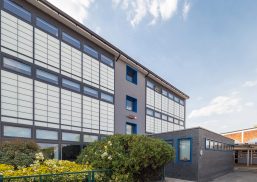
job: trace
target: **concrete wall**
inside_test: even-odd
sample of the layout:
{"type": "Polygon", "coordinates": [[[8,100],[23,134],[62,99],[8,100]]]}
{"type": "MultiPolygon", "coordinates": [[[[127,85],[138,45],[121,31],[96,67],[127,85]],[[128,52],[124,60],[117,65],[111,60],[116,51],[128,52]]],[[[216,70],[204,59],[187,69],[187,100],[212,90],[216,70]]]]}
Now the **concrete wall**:
{"type": "Polygon", "coordinates": [[[234,152],[232,151],[225,151],[211,150],[205,149],[205,140],[206,138],[220,142],[233,145],[234,141],[223,136],[207,130],[201,129],[199,129],[199,150],[201,150],[202,148],[203,154],[203,155],[199,157],[198,169],[199,173],[199,181],[208,181],[214,178],[225,174],[229,172],[233,171],[234,165],[234,152]]]}
{"type": "Polygon", "coordinates": [[[126,63],[120,60],[118,60],[115,64],[115,125],[114,130],[115,128],[115,133],[125,133],[126,129],[126,122],[137,124],[137,133],[140,134],[144,134],[145,132],[145,94],[146,96],[145,89],[145,77],[142,73],[138,71],[137,74],[138,78],[137,83],[137,85],[134,84],[126,80],[126,63]],[[130,111],[126,110],[126,95],[133,97],[137,99],[137,113],[130,111]],[[138,118],[136,119],[129,119],[127,116],[131,114],[134,115],[138,118]]]}

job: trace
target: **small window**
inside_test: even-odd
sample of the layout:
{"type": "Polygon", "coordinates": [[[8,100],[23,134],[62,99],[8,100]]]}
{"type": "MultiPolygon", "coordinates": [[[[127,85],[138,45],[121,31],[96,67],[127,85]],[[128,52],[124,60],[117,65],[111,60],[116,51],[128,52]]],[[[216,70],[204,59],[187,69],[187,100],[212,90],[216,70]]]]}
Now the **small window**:
{"type": "Polygon", "coordinates": [[[147,109],[146,111],[147,115],[152,116],[154,116],[154,111],[150,109],[147,109]]]}
{"type": "Polygon", "coordinates": [[[37,69],[36,72],[36,77],[40,79],[51,83],[58,84],[58,76],[53,74],[49,73],[48,72],[37,69]]]}
{"type": "Polygon", "coordinates": [[[66,33],[63,32],[62,35],[62,39],[69,43],[75,47],[79,49],[80,49],[80,41],[79,41],[66,33]]]}
{"type": "Polygon", "coordinates": [[[185,101],[184,100],[180,100],[180,103],[181,105],[185,105],[185,101]]]}
{"type": "Polygon", "coordinates": [[[84,135],[83,141],[86,142],[90,143],[93,142],[98,141],[98,136],[92,135],[84,135]]]}
{"type": "Polygon", "coordinates": [[[15,3],[9,0],[4,0],[4,9],[8,10],[21,18],[27,21],[31,22],[31,13],[15,3]]]}
{"type": "Polygon", "coordinates": [[[182,161],[191,161],[191,139],[179,139],[179,160],[182,161]]]}
{"type": "Polygon", "coordinates": [[[3,60],[3,67],[4,67],[11,70],[21,73],[28,75],[31,75],[31,67],[27,65],[22,63],[15,60],[4,57],[3,60]]]}
{"type": "Polygon", "coordinates": [[[217,150],[218,148],[218,142],[214,142],[214,149],[217,150]]]}
{"type": "Polygon", "coordinates": [[[8,126],[4,126],[4,136],[11,137],[16,137],[31,138],[31,129],[29,128],[20,127],[8,126]]]}
{"type": "Polygon", "coordinates": [[[98,52],[94,49],[88,46],[89,45],[84,45],[84,52],[86,52],[86,53],[94,58],[98,59],[99,57],[98,52]]]}
{"type": "Polygon", "coordinates": [[[179,99],[180,100],[178,97],[174,96],[174,100],[179,103],[179,99]]]}
{"type": "Polygon", "coordinates": [[[112,67],[113,67],[114,62],[113,64],[113,62],[114,61],[109,58],[103,55],[101,55],[101,61],[106,64],[112,67]]]}
{"type": "Polygon", "coordinates": [[[210,147],[210,140],[206,139],[206,149],[209,149],[210,147]]]}
{"type": "Polygon", "coordinates": [[[126,70],[127,68],[126,73],[126,77],[127,81],[131,82],[135,84],[137,84],[137,71],[129,66],[127,64],[126,70]]]}
{"type": "Polygon", "coordinates": [[[214,142],[212,141],[210,141],[210,149],[214,149],[214,142]]]}
{"type": "Polygon", "coordinates": [[[155,91],[159,93],[161,93],[161,87],[157,86],[155,86],[155,91]]]}
{"type": "Polygon", "coordinates": [[[76,91],[80,91],[80,84],[74,82],[66,79],[62,79],[62,86],[76,91]]]}
{"type": "Polygon", "coordinates": [[[130,111],[137,112],[137,99],[129,96],[126,96],[126,109],[130,111]]]}
{"type": "Polygon", "coordinates": [[[168,121],[170,122],[174,122],[173,118],[172,117],[168,117],[168,121]]]}
{"type": "Polygon", "coordinates": [[[179,120],[178,119],[174,119],[174,122],[175,124],[179,124],[179,120]]]}
{"type": "Polygon", "coordinates": [[[162,89],[162,93],[164,96],[168,96],[168,92],[166,90],[162,89]]]}
{"type": "Polygon", "coordinates": [[[37,17],[36,20],[36,25],[47,32],[57,37],[58,35],[58,28],[54,26],[40,18],[37,17]]]}
{"type": "Polygon", "coordinates": [[[102,93],[101,94],[101,99],[109,102],[113,103],[113,96],[108,94],[102,93]]]}
{"type": "Polygon", "coordinates": [[[162,119],[164,120],[168,120],[168,116],[163,114],[162,115],[162,119]]]}
{"type": "Polygon", "coordinates": [[[168,97],[173,100],[174,99],[174,95],[170,93],[168,93],[168,97]]]}
{"type": "Polygon", "coordinates": [[[137,134],[137,125],[132,123],[126,123],[126,134],[137,134]]]}
{"type": "Polygon", "coordinates": [[[70,141],[79,142],[80,140],[80,134],[72,133],[62,132],[62,140],[66,141],[70,141]]]}
{"type": "Polygon", "coordinates": [[[155,112],[155,117],[157,118],[161,118],[161,114],[159,112],[155,112]]]}
{"type": "Polygon", "coordinates": [[[58,140],[58,133],[57,131],[53,131],[45,130],[37,129],[36,132],[36,138],[39,139],[55,140],[58,140]]]}
{"type": "Polygon", "coordinates": [[[147,87],[152,88],[150,89],[154,89],[154,83],[153,83],[149,81],[147,81],[147,87]]]}
{"type": "Polygon", "coordinates": [[[86,95],[90,95],[90,96],[98,98],[98,90],[88,87],[84,87],[84,92],[86,95]]]}

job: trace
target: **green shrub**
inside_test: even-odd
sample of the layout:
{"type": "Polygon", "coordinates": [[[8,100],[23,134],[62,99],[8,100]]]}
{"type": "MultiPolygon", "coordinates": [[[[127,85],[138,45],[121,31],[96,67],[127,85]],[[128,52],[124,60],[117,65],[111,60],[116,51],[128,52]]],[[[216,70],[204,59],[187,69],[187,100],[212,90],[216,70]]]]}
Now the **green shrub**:
{"type": "MultiPolygon", "coordinates": [[[[124,182],[132,182],[147,181],[157,174],[155,173],[160,170],[165,164],[174,158],[174,151],[172,147],[164,141],[154,138],[145,136],[135,135],[113,135],[101,141],[95,142],[83,149],[77,160],[80,163],[86,164],[89,163],[93,168],[98,169],[112,169],[111,181],[124,182]]],[[[106,176],[101,176],[103,181],[106,176]]]]}
{"type": "Polygon", "coordinates": [[[10,140],[12,141],[7,141],[2,143],[0,146],[0,163],[4,164],[8,164],[14,166],[15,168],[22,167],[26,167],[33,163],[33,162],[35,159],[35,154],[39,151],[39,147],[38,146],[34,141],[22,140],[10,140]]]}

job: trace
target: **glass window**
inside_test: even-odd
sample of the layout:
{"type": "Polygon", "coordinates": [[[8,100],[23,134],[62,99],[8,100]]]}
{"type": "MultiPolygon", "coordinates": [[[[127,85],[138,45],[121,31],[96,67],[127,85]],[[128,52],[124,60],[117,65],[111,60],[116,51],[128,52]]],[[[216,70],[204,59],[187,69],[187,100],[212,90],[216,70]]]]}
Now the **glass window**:
{"type": "Polygon", "coordinates": [[[113,67],[113,60],[112,60],[109,58],[103,55],[101,55],[101,61],[106,64],[112,67],[113,67]]]}
{"type": "Polygon", "coordinates": [[[173,122],[173,118],[172,117],[168,117],[168,120],[169,122],[173,122]]]}
{"type": "Polygon", "coordinates": [[[55,83],[53,84],[58,84],[58,76],[53,74],[49,73],[48,72],[37,69],[36,72],[36,77],[40,79],[44,80],[48,82],[55,83]]]}
{"type": "Polygon", "coordinates": [[[4,9],[6,9],[13,13],[21,18],[22,18],[27,21],[31,22],[31,13],[15,3],[9,0],[4,0],[4,9]]]}
{"type": "Polygon", "coordinates": [[[210,141],[210,149],[214,149],[214,142],[212,141],[210,141]]]}
{"type": "Polygon", "coordinates": [[[137,112],[137,99],[129,96],[126,96],[126,109],[130,111],[137,112]]]}
{"type": "Polygon", "coordinates": [[[168,120],[168,116],[163,114],[162,115],[162,119],[164,120],[168,120]]]}
{"type": "Polygon", "coordinates": [[[57,131],[53,131],[45,130],[37,129],[36,132],[36,138],[39,139],[43,139],[54,140],[58,140],[58,133],[57,131]]]}
{"type": "Polygon", "coordinates": [[[162,93],[164,96],[168,96],[168,92],[167,91],[162,89],[162,93]]]}
{"type": "Polygon", "coordinates": [[[174,100],[177,102],[179,102],[180,99],[178,97],[174,96],[174,100]]]}
{"type": "Polygon", "coordinates": [[[135,83],[133,84],[137,84],[137,71],[129,66],[127,64],[126,70],[127,68],[126,73],[126,79],[130,82],[135,83]]]}
{"type": "Polygon", "coordinates": [[[74,82],[66,79],[62,79],[62,85],[67,88],[77,91],[80,91],[80,84],[74,82]]]}
{"type": "Polygon", "coordinates": [[[79,142],[80,140],[80,134],[74,133],[72,133],[62,132],[62,140],[66,141],[70,141],[79,142]]]}
{"type": "Polygon", "coordinates": [[[40,149],[46,159],[58,159],[59,150],[58,148],[58,144],[54,144],[42,143],[38,143],[40,149]]]}
{"type": "Polygon", "coordinates": [[[88,87],[84,87],[84,93],[91,96],[98,98],[98,90],[96,90],[92,88],[88,87]]]}
{"type": "Polygon", "coordinates": [[[170,93],[168,93],[168,97],[173,100],[174,99],[174,95],[170,93]]]}
{"type": "Polygon", "coordinates": [[[178,119],[174,119],[174,123],[179,124],[179,120],[178,119]]]}
{"type": "Polygon", "coordinates": [[[99,58],[98,53],[96,50],[91,47],[87,45],[84,45],[84,52],[86,52],[86,53],[94,58],[98,59],[99,58]]]}
{"type": "Polygon", "coordinates": [[[153,83],[149,81],[147,81],[147,87],[154,89],[154,83],[153,83]]]}
{"type": "Polygon", "coordinates": [[[218,149],[221,150],[222,150],[222,144],[220,143],[218,143],[218,149]]]}
{"type": "Polygon", "coordinates": [[[52,25],[45,21],[40,18],[37,17],[36,20],[36,25],[42,29],[53,35],[57,37],[58,35],[58,28],[52,25]]]}
{"type": "Polygon", "coordinates": [[[4,136],[15,137],[31,138],[31,129],[29,128],[18,127],[10,126],[4,126],[4,136]]]}
{"type": "Polygon", "coordinates": [[[113,103],[113,96],[108,94],[102,93],[101,94],[101,99],[109,102],[113,103]]]}
{"type": "Polygon", "coordinates": [[[67,144],[63,144],[61,147],[61,159],[63,160],[67,160],[74,161],[76,160],[78,155],[80,154],[81,150],[81,149],[80,145],[73,145],[67,144]]]}
{"type": "Polygon", "coordinates": [[[62,35],[62,39],[66,41],[67,42],[68,42],[75,47],[79,49],[80,47],[80,41],[79,41],[66,33],[63,32],[62,35]]]}
{"type": "Polygon", "coordinates": [[[137,132],[137,125],[135,124],[130,123],[126,123],[126,134],[136,134],[137,132]]]}
{"type": "Polygon", "coordinates": [[[210,140],[206,139],[206,149],[209,149],[210,147],[210,140]]]}
{"type": "Polygon", "coordinates": [[[154,111],[150,109],[147,109],[146,113],[147,111],[147,115],[153,116],[154,115],[154,111]]]}
{"type": "Polygon", "coordinates": [[[27,75],[31,75],[31,67],[27,65],[20,62],[16,61],[15,60],[4,57],[3,60],[3,66],[6,68],[10,69],[14,71],[16,71],[20,73],[26,74],[27,75]]]}
{"type": "Polygon", "coordinates": [[[161,114],[159,112],[155,112],[155,117],[160,118],[161,118],[161,114]]]}
{"type": "Polygon", "coordinates": [[[92,142],[98,141],[98,136],[92,135],[84,135],[83,139],[84,141],[85,142],[89,142],[87,143],[92,142]]]}
{"type": "Polygon", "coordinates": [[[183,105],[185,104],[185,101],[184,100],[180,100],[180,104],[183,105]]]}
{"type": "Polygon", "coordinates": [[[191,159],[191,139],[180,139],[179,142],[179,160],[182,161],[190,161],[191,159]]]}
{"type": "Polygon", "coordinates": [[[218,142],[214,142],[214,149],[216,149],[217,151],[218,147],[218,142]]]}

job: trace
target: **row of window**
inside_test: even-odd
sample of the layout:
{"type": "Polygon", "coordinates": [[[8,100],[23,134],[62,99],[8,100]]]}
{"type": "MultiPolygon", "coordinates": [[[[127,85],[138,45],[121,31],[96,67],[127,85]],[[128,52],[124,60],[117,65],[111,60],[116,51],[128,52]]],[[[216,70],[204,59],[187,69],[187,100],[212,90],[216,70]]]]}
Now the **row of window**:
{"type": "MultiPolygon", "coordinates": [[[[3,135],[6,137],[15,137],[28,138],[32,138],[32,132],[31,128],[22,127],[14,126],[3,126],[3,135]]],[[[36,129],[36,131],[35,135],[36,139],[51,140],[58,140],[59,138],[59,132],[57,131],[41,129],[36,129]]],[[[79,133],[75,133],[61,132],[61,140],[66,141],[76,142],[80,142],[80,137],[81,137],[79,133]]],[[[94,135],[90,135],[84,134],[83,137],[83,142],[93,142],[98,140],[98,136],[94,135]]]]}
{"type": "MultiPolygon", "coordinates": [[[[31,66],[28,65],[12,59],[4,57],[3,60],[3,67],[19,73],[21,73],[30,76],[32,75],[32,70],[31,66]]],[[[90,87],[84,86],[83,89],[84,94],[97,98],[99,98],[99,97],[103,100],[113,103],[113,96],[102,92],[100,92],[96,89],[90,87]]],[[[48,82],[52,84],[58,85],[59,83],[59,79],[58,75],[44,71],[40,69],[36,69],[36,78],[48,82]]],[[[81,84],[64,78],[62,78],[61,82],[63,87],[79,92],[81,91],[81,84]]]]}
{"type": "Polygon", "coordinates": [[[153,110],[148,108],[146,110],[146,114],[149,116],[164,120],[177,124],[182,125],[183,127],[184,123],[183,121],[182,121],[167,115],[153,110]]]}
{"type": "MultiPolygon", "coordinates": [[[[26,21],[31,22],[32,20],[32,16],[30,12],[26,10],[22,7],[18,5],[10,0],[4,0],[4,9],[8,10],[9,11],[26,21]]],[[[86,53],[92,57],[102,61],[104,63],[112,67],[114,66],[114,61],[106,56],[101,54],[93,48],[87,45],[84,45],[83,49],[85,53],[86,53]]],[[[36,17],[36,26],[47,32],[52,35],[56,37],[58,37],[58,28],[44,20],[38,17],[36,17]]],[[[81,42],[75,38],[68,34],[64,32],[62,32],[62,40],[66,41],[67,42],[73,46],[79,49],[81,48],[81,42]]]]}
{"type": "Polygon", "coordinates": [[[234,146],[233,145],[227,144],[220,142],[208,139],[206,139],[205,144],[206,149],[214,150],[227,151],[232,151],[234,150],[234,146]]]}
{"type": "Polygon", "coordinates": [[[181,99],[180,99],[173,94],[169,92],[162,88],[161,88],[152,82],[148,80],[147,83],[147,87],[152,89],[159,93],[160,93],[165,96],[169,98],[170,99],[174,100],[176,102],[182,104],[180,105],[185,105],[185,101],[181,99]]]}

